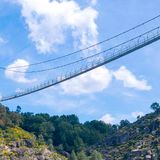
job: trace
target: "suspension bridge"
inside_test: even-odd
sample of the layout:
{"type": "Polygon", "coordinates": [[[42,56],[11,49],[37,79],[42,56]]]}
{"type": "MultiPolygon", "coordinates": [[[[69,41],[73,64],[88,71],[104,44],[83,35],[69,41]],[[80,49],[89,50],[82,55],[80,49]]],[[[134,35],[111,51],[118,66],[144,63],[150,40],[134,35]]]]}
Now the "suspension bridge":
{"type": "Polygon", "coordinates": [[[98,43],[80,50],[58,57],[44,61],[39,62],[31,64],[27,66],[9,67],[11,68],[0,67],[1,70],[7,70],[10,72],[17,72],[17,74],[21,74],[25,73],[20,69],[26,67],[30,67],[45,64],[51,62],[54,64],[54,67],[46,68],[39,70],[33,70],[25,72],[29,74],[34,73],[40,73],[50,71],[54,71],[53,78],[50,80],[27,89],[21,90],[12,94],[8,96],[1,96],[0,102],[7,101],[13,99],[31,94],[58,84],[76,77],[86,73],[97,68],[129,54],[151,44],[159,40],[160,40],[160,25],[156,23],[151,23],[160,19],[160,15],[155,17],[136,26],[126,31],[116,35],[108,39],[102,41],[98,43]],[[114,44],[118,38],[128,34],[129,38],[122,42],[112,46],[108,48],[109,44],[114,44]],[[109,42],[114,39],[114,42],[111,43],[109,42]],[[150,23],[149,27],[145,27],[150,23]]]}

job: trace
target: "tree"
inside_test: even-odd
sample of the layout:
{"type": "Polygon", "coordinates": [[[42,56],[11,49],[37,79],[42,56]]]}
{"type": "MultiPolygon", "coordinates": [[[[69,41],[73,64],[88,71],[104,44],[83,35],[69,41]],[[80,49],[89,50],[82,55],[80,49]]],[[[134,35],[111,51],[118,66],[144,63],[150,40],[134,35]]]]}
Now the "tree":
{"type": "Polygon", "coordinates": [[[21,124],[22,120],[22,119],[21,115],[15,112],[13,112],[9,111],[9,108],[2,105],[0,105],[0,127],[4,129],[8,127],[12,127],[16,125],[20,126],[19,125],[21,124]]]}
{"type": "Polygon", "coordinates": [[[11,112],[9,116],[9,117],[11,120],[14,126],[17,125],[18,126],[22,123],[22,119],[21,115],[15,112],[11,112]]]}
{"type": "Polygon", "coordinates": [[[69,160],[78,160],[75,152],[73,150],[69,158],[69,160]]]}
{"type": "Polygon", "coordinates": [[[114,125],[116,124],[112,125],[112,133],[115,133],[118,129],[118,125],[114,125]]]}
{"type": "Polygon", "coordinates": [[[66,116],[68,122],[72,124],[72,125],[79,124],[79,120],[77,116],[73,114],[73,115],[66,116]]]}
{"type": "Polygon", "coordinates": [[[99,153],[99,152],[95,150],[96,151],[93,151],[89,160],[103,160],[101,153],[99,153]]]}
{"type": "Polygon", "coordinates": [[[39,131],[43,136],[45,140],[48,140],[52,138],[53,136],[53,132],[54,134],[55,129],[52,123],[50,122],[43,122],[40,124],[39,131]]]}
{"type": "Polygon", "coordinates": [[[85,122],[85,124],[84,125],[89,128],[92,129],[97,130],[99,132],[103,134],[104,132],[104,134],[109,133],[110,133],[111,129],[111,125],[110,124],[106,124],[102,121],[94,120],[90,122],[85,122]]]}
{"type": "Polygon", "coordinates": [[[151,109],[154,110],[154,111],[159,113],[160,111],[160,107],[159,103],[156,102],[151,105],[151,109]]]}
{"type": "Polygon", "coordinates": [[[76,137],[74,141],[74,146],[76,151],[80,151],[84,149],[85,146],[83,141],[80,137],[76,137]]]}
{"type": "Polygon", "coordinates": [[[19,113],[21,112],[21,107],[18,105],[16,109],[16,112],[19,113]]]}
{"type": "Polygon", "coordinates": [[[57,151],[59,152],[63,152],[64,150],[63,144],[60,144],[60,145],[56,147],[57,151]]]}
{"type": "Polygon", "coordinates": [[[86,152],[82,151],[77,154],[78,160],[88,160],[88,158],[85,153],[86,152]]]}
{"type": "Polygon", "coordinates": [[[141,118],[139,114],[137,117],[137,121],[138,120],[141,118]]]}
{"type": "Polygon", "coordinates": [[[47,142],[47,143],[49,147],[48,147],[50,151],[54,151],[53,140],[51,139],[50,138],[47,142]]]}
{"type": "Polygon", "coordinates": [[[38,137],[38,141],[40,145],[44,145],[45,143],[44,139],[42,135],[39,135],[38,137]]]}
{"type": "Polygon", "coordinates": [[[131,123],[127,120],[121,120],[120,123],[120,128],[122,128],[130,124],[131,123]]]}
{"type": "Polygon", "coordinates": [[[0,105],[0,128],[3,128],[4,129],[8,127],[13,125],[12,120],[10,118],[9,111],[10,110],[2,105],[0,105]]]}

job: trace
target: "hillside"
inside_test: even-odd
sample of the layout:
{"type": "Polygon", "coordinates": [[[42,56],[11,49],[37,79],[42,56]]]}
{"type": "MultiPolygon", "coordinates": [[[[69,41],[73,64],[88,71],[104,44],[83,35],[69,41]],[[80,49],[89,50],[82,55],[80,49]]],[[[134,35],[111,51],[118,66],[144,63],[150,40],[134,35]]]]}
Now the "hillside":
{"type": "Polygon", "coordinates": [[[8,107],[0,105],[0,160],[46,160],[84,160],[152,160],[160,160],[160,106],[157,102],[150,106],[155,111],[142,117],[137,116],[137,122],[131,123],[127,120],[122,120],[119,125],[104,124],[104,122],[95,120],[90,122],[80,123],[78,117],[74,115],[51,116],[48,114],[21,113],[21,106],[17,106],[17,111],[10,111],[8,107]]]}
{"type": "Polygon", "coordinates": [[[55,152],[51,152],[45,144],[37,140],[36,140],[35,136],[29,133],[18,127],[10,127],[12,128],[0,129],[0,160],[66,160],[66,158],[60,155],[55,152]]]}
{"type": "Polygon", "coordinates": [[[88,122],[84,125],[80,123],[78,118],[74,115],[64,116],[52,116],[45,114],[21,113],[21,107],[17,106],[17,111],[10,111],[9,108],[0,104],[0,160],[9,160],[7,159],[16,160],[53,160],[65,160],[69,157],[69,160],[76,160],[77,157],[80,160],[93,160],[98,157],[98,160],[101,160],[102,158],[101,154],[96,151],[87,156],[84,151],[90,144],[94,144],[98,141],[101,142],[109,131],[106,131],[112,127],[104,123],[96,121],[88,122]],[[97,129],[94,127],[98,127],[97,129]]]}
{"type": "Polygon", "coordinates": [[[98,150],[104,155],[106,160],[110,160],[114,159],[119,160],[125,159],[123,160],[145,160],[143,159],[152,160],[159,160],[160,158],[160,114],[159,112],[156,112],[145,115],[144,117],[138,119],[135,123],[129,124],[126,126],[120,129],[114,134],[106,138],[106,139],[102,144],[96,145],[89,151],[96,148],[98,150]]]}

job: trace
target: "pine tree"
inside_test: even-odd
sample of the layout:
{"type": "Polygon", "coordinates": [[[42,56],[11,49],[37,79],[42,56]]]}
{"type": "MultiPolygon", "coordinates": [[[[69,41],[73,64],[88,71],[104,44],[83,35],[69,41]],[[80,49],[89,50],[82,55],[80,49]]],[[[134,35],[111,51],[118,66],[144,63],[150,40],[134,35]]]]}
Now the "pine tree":
{"type": "Polygon", "coordinates": [[[84,142],[83,141],[80,137],[76,137],[74,141],[75,151],[78,152],[83,150],[85,146],[84,142]]]}
{"type": "Polygon", "coordinates": [[[85,153],[86,152],[82,151],[77,154],[78,160],[88,160],[88,158],[85,153]]]}
{"type": "Polygon", "coordinates": [[[75,152],[73,150],[69,158],[69,160],[78,160],[75,152]]]}
{"type": "Polygon", "coordinates": [[[94,152],[91,154],[90,160],[103,160],[101,153],[100,153],[95,150],[96,151],[92,151],[94,152]]]}

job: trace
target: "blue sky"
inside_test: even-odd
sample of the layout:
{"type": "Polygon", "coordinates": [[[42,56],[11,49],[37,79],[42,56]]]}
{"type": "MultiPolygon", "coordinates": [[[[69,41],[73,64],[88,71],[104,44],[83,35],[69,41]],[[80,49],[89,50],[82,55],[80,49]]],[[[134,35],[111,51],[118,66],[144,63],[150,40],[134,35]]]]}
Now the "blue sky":
{"type": "MultiPolygon", "coordinates": [[[[8,0],[2,0],[0,3],[0,62],[1,66],[10,67],[25,65],[63,55],[74,51],[110,37],[134,26],[159,14],[159,8],[160,2],[157,0],[151,1],[147,0],[126,0],[120,1],[116,0],[79,0],[75,1],[59,0],[54,0],[50,2],[47,0],[14,0],[11,2],[8,0]]],[[[95,119],[100,119],[110,123],[116,123],[123,119],[135,120],[137,115],[142,115],[151,111],[149,107],[152,102],[159,101],[159,87],[160,81],[159,76],[160,72],[159,67],[160,48],[159,41],[155,43],[107,65],[80,77],[65,83],[25,97],[2,103],[9,106],[11,110],[15,110],[17,105],[21,106],[23,112],[48,113],[52,115],[77,114],[82,122],[95,119]]],[[[1,95],[7,95],[21,89],[27,88],[40,83],[48,79],[51,79],[55,72],[36,74],[17,74],[7,71],[0,71],[0,77],[1,81],[0,90],[1,95]]],[[[24,72],[31,70],[54,66],[55,64],[50,63],[45,66],[36,66],[32,68],[26,67],[20,70],[24,72]]],[[[144,27],[141,31],[145,31],[153,25],[158,26],[159,18],[155,23],[144,27]]],[[[127,40],[127,36],[122,38],[127,40]]],[[[112,42],[113,44],[118,42],[112,42]]]]}

